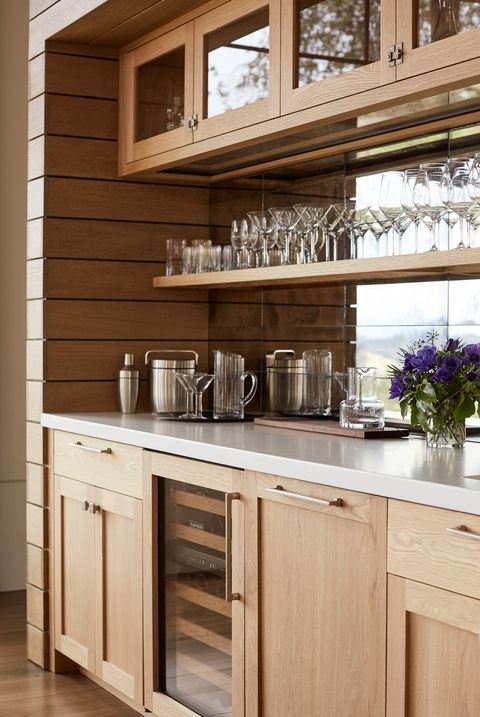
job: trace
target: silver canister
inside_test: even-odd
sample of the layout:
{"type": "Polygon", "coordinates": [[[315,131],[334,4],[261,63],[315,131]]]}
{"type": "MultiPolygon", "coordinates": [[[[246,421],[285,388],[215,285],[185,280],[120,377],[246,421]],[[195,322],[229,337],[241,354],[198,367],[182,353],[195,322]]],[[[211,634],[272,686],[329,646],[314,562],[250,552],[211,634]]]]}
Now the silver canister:
{"type": "Polygon", "coordinates": [[[119,370],[118,381],[118,386],[120,407],[121,413],[135,413],[138,403],[140,380],[140,372],[134,365],[134,353],[125,353],[124,358],[124,366],[119,370]]]}
{"type": "Polygon", "coordinates": [[[199,357],[196,352],[189,350],[152,350],[145,353],[145,364],[149,366],[150,402],[152,412],[156,414],[173,415],[186,412],[187,407],[187,396],[184,389],[175,377],[176,372],[194,374],[197,369],[199,357]],[[189,355],[191,358],[178,358],[179,355],[189,355]],[[173,355],[177,356],[177,358],[170,357],[173,355]]]}
{"type": "Polygon", "coordinates": [[[291,415],[301,415],[304,402],[304,392],[305,360],[296,358],[295,351],[288,349],[284,350],[278,350],[266,355],[265,407],[266,411],[270,413],[279,413],[291,415]]]}

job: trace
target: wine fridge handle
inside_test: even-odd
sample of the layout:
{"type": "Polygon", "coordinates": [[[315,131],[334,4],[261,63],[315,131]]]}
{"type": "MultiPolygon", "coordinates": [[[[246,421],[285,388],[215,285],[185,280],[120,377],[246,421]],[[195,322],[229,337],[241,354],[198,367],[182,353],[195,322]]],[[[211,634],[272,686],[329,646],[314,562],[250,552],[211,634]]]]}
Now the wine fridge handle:
{"type": "Polygon", "coordinates": [[[225,583],[225,598],[226,602],[230,602],[241,599],[240,593],[232,593],[232,501],[240,499],[240,493],[237,492],[225,493],[225,560],[226,564],[225,583]]]}

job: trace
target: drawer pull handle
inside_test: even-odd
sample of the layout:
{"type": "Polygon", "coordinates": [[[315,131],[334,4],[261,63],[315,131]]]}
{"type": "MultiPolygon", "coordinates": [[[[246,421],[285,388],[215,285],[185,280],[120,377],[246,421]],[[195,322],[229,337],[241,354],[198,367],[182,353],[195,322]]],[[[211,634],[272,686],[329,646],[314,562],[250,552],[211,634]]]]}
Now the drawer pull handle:
{"type": "Polygon", "coordinates": [[[470,531],[466,525],[461,525],[456,527],[450,528],[446,528],[447,532],[463,537],[469,538],[475,540],[480,541],[480,535],[475,533],[470,532],[470,531]]]}
{"type": "Polygon", "coordinates": [[[101,454],[112,454],[112,449],[110,448],[101,449],[99,448],[87,446],[83,444],[79,441],[67,444],[71,447],[79,448],[86,451],[101,454]]]}
{"type": "Polygon", "coordinates": [[[233,601],[240,600],[241,596],[238,592],[232,592],[232,502],[235,500],[240,500],[241,497],[239,492],[225,493],[225,541],[226,545],[225,552],[226,569],[225,578],[225,600],[229,603],[233,601]]]}
{"type": "Polygon", "coordinates": [[[302,500],[307,502],[311,502],[317,504],[325,506],[329,506],[342,507],[344,503],[343,499],[337,498],[332,500],[328,500],[306,496],[299,494],[293,492],[285,491],[281,485],[277,485],[271,488],[265,488],[266,491],[274,493],[280,493],[284,496],[302,500]]]}

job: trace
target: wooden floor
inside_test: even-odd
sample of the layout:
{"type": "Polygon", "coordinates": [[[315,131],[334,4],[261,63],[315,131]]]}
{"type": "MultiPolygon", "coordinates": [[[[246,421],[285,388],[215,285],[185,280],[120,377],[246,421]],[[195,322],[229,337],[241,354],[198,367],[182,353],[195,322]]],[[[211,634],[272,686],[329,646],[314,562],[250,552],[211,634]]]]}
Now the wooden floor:
{"type": "Polygon", "coordinates": [[[35,666],[26,659],[25,606],[25,592],[20,592],[0,593],[0,717],[83,717],[87,715],[94,717],[139,717],[137,713],[80,674],[56,675],[35,666]]]}

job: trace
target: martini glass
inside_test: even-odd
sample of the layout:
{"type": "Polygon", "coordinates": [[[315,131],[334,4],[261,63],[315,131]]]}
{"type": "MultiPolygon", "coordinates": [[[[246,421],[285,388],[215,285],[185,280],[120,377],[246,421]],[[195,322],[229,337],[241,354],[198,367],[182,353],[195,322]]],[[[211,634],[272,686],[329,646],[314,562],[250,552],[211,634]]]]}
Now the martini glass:
{"type": "Polygon", "coordinates": [[[319,261],[319,253],[322,249],[325,243],[325,235],[323,231],[321,241],[319,231],[322,226],[322,220],[328,208],[314,203],[309,204],[295,204],[294,208],[298,215],[302,224],[305,228],[305,235],[304,240],[310,237],[308,249],[308,262],[314,263],[319,261]]]}
{"type": "Polygon", "coordinates": [[[337,228],[339,229],[344,217],[346,209],[345,204],[333,204],[335,205],[330,205],[324,215],[325,219],[326,228],[329,240],[331,241],[332,249],[331,254],[329,251],[329,256],[330,260],[336,261],[338,256],[338,233],[337,228]]]}
{"type": "Polygon", "coordinates": [[[187,393],[187,412],[179,417],[183,419],[194,420],[207,420],[202,411],[202,406],[203,394],[210,385],[214,378],[214,375],[205,373],[198,372],[193,374],[188,374],[177,372],[176,377],[187,393]],[[192,399],[193,395],[195,400],[195,406],[192,412],[192,399]]]}
{"type": "Polygon", "coordinates": [[[269,208],[269,211],[273,217],[275,217],[278,223],[278,227],[284,231],[284,245],[283,249],[284,257],[284,263],[286,264],[290,263],[290,252],[292,235],[299,220],[299,216],[293,207],[287,207],[281,206],[269,208]]]}

